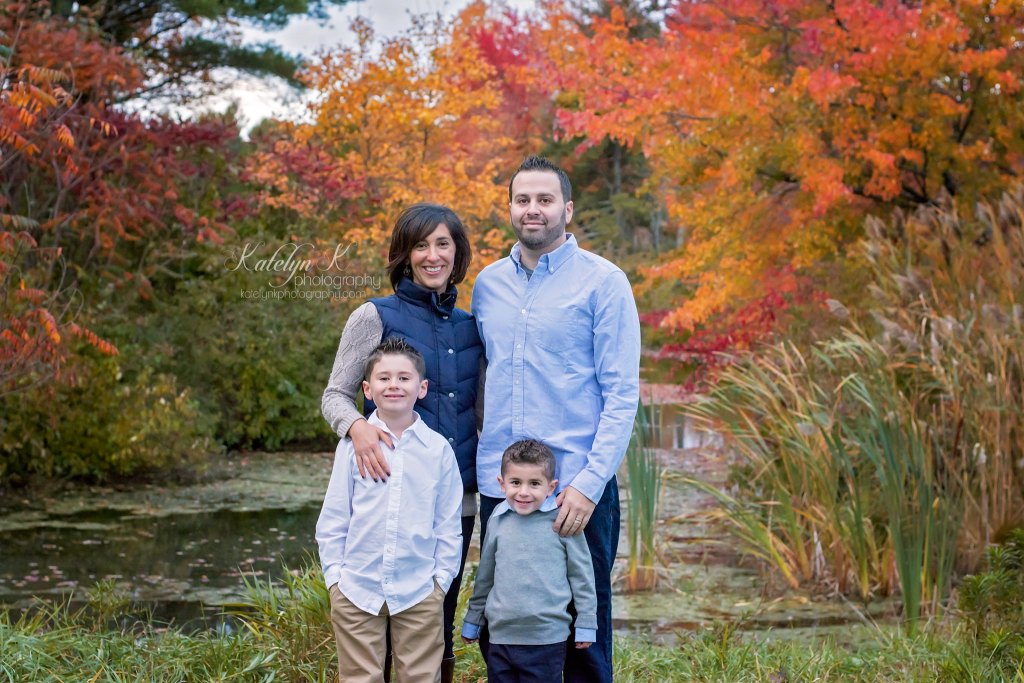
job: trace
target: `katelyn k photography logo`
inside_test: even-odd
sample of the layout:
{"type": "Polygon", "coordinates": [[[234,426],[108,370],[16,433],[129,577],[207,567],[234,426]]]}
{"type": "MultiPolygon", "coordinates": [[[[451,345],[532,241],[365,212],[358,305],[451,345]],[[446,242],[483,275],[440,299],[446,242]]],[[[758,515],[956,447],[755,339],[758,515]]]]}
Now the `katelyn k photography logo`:
{"type": "Polygon", "coordinates": [[[242,269],[254,273],[265,273],[271,276],[267,281],[269,289],[240,290],[240,299],[342,299],[365,298],[368,289],[380,290],[382,277],[363,274],[356,275],[347,273],[349,262],[343,259],[352,247],[337,245],[333,251],[327,250],[319,251],[312,243],[285,243],[271,253],[263,241],[254,244],[247,242],[229,252],[224,262],[225,269],[233,272],[242,269]]]}

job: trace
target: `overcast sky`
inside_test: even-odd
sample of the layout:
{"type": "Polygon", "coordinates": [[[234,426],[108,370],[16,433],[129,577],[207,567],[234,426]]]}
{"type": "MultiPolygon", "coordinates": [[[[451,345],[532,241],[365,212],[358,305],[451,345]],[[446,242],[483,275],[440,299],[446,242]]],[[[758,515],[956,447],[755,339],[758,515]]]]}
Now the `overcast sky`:
{"type": "MultiPolygon", "coordinates": [[[[329,10],[330,18],[324,25],[313,19],[293,19],[286,28],[279,31],[263,31],[245,27],[242,32],[248,42],[272,41],[291,54],[311,55],[318,49],[343,44],[354,45],[354,37],[347,27],[354,17],[363,17],[370,21],[378,37],[394,35],[408,28],[412,15],[441,13],[450,18],[468,4],[471,0],[371,0],[350,3],[341,7],[333,7],[329,10]]],[[[294,91],[276,79],[264,79],[242,76],[223,94],[204,103],[201,108],[222,111],[233,101],[238,102],[246,131],[265,117],[300,119],[305,115],[304,103],[298,99],[294,91]]],[[[523,9],[534,6],[532,0],[507,0],[510,6],[523,9]]]]}

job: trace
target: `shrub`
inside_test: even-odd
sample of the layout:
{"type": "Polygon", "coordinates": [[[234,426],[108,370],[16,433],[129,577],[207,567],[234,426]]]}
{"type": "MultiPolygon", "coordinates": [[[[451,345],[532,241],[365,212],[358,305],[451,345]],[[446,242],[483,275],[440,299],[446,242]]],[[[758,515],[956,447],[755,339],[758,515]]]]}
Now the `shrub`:
{"type": "Polygon", "coordinates": [[[953,683],[965,683],[979,680],[973,672],[978,668],[973,662],[982,661],[997,671],[995,678],[1003,680],[1018,680],[1024,665],[1024,528],[1010,531],[1004,544],[986,549],[987,572],[966,577],[960,588],[960,606],[968,631],[969,638],[962,651],[952,654],[943,661],[940,668],[943,680],[953,683]]]}
{"type": "Polygon", "coordinates": [[[85,477],[101,479],[110,475],[126,475],[144,470],[175,468],[193,465],[205,455],[220,450],[212,435],[211,424],[188,389],[179,391],[175,377],[144,370],[132,381],[126,381],[115,359],[104,358],[68,368],[73,377],[68,382],[37,388],[16,397],[0,398],[0,477],[18,480],[27,475],[36,474],[48,477],[85,477]]]}
{"type": "Polygon", "coordinates": [[[122,354],[133,357],[132,365],[172,374],[193,390],[204,411],[215,419],[215,436],[227,447],[276,449],[295,440],[332,440],[333,435],[320,410],[322,393],[328,381],[343,326],[352,306],[325,300],[268,300],[240,298],[240,291],[260,288],[266,278],[241,270],[232,273],[223,268],[219,259],[211,259],[209,269],[180,282],[173,296],[152,304],[151,311],[132,321],[125,320],[112,335],[121,341],[122,354]]]}

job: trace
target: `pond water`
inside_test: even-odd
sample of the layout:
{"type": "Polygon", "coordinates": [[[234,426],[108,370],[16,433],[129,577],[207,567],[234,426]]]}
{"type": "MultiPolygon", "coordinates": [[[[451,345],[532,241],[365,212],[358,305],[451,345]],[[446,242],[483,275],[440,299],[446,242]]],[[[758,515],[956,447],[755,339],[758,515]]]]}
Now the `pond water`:
{"type": "MultiPolygon", "coordinates": [[[[282,572],[316,561],[315,524],[330,475],[333,453],[321,454],[260,454],[227,460],[205,474],[204,482],[189,486],[142,485],[124,488],[77,488],[32,498],[9,497],[0,503],[0,603],[27,608],[32,598],[61,599],[78,596],[102,579],[116,581],[136,601],[149,607],[157,620],[193,629],[217,623],[223,606],[247,599],[243,578],[274,581],[282,572]]],[[[719,621],[732,621],[750,633],[810,640],[827,635],[850,645],[873,635],[863,617],[884,622],[893,605],[883,602],[860,606],[798,592],[770,598],[763,574],[742,564],[726,538],[715,533],[705,517],[711,500],[692,490],[668,488],[662,504],[663,557],[668,558],[655,593],[623,593],[618,580],[612,606],[616,631],[665,643],[675,639],[676,633],[719,621]]],[[[714,481],[725,476],[721,462],[701,454],[665,454],[667,466],[714,481]]],[[[624,574],[629,541],[622,528],[616,576],[624,574]]],[[[478,558],[478,538],[473,539],[469,558],[478,558]]]]}
{"type": "Polygon", "coordinates": [[[100,580],[109,579],[128,589],[132,598],[154,608],[158,619],[180,623],[221,611],[219,606],[246,599],[242,576],[273,580],[275,574],[316,560],[315,527],[332,460],[320,456],[282,454],[236,459],[209,473],[210,482],[192,486],[168,487],[149,485],[120,490],[104,488],[74,489],[47,497],[7,500],[0,509],[0,603],[23,604],[32,596],[60,598],[86,590],[100,580]]]}

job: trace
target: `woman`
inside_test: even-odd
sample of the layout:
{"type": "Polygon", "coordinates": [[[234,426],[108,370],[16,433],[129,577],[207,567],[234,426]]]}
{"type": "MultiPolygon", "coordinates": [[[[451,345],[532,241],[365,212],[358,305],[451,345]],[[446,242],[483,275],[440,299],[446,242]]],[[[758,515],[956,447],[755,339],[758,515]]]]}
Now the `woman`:
{"type": "Polygon", "coordinates": [[[422,203],[411,206],[400,215],[393,230],[387,272],[396,294],[366,302],[351,315],[344,329],[330,380],[323,397],[322,412],[337,435],[352,439],[361,474],[379,480],[387,476],[387,464],[378,444],[382,441],[393,448],[389,434],[364,420],[375,409],[371,400],[364,401],[363,415],[357,411],[356,400],[369,354],[385,337],[402,336],[425,357],[429,391],[414,407],[426,424],[449,440],[458,460],[465,493],[462,510],[463,549],[462,565],[447,594],[444,606],[445,626],[445,651],[442,666],[442,683],[451,683],[453,671],[452,633],[459,591],[476,513],[477,396],[484,351],[473,316],[455,307],[457,292],[455,285],[463,281],[471,260],[471,248],[462,223],[454,212],[441,205],[422,203]]]}

